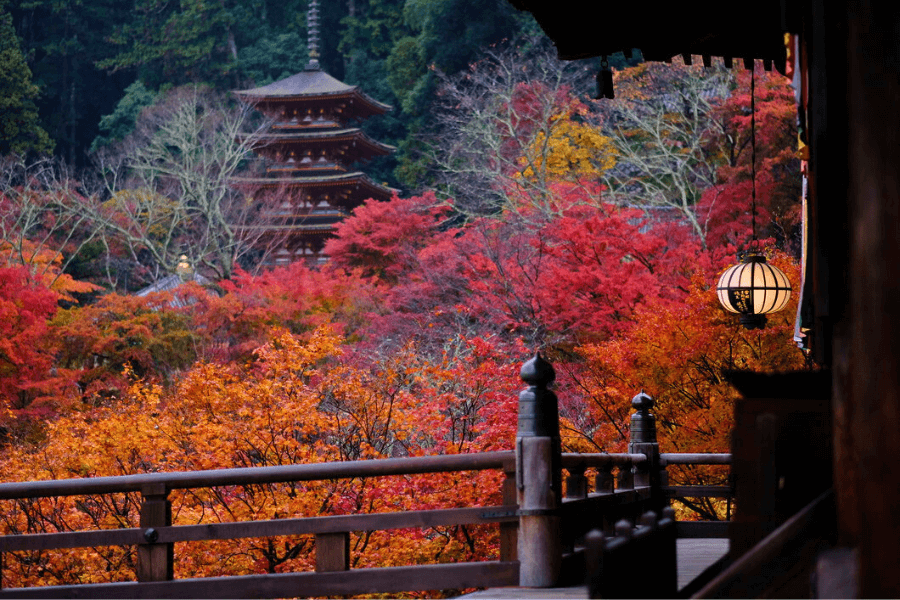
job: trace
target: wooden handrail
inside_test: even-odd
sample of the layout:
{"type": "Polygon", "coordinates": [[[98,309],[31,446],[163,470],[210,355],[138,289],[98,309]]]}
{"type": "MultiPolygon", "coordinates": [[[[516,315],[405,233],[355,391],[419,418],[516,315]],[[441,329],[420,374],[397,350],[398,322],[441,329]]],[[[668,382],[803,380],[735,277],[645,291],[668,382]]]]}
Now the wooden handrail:
{"type": "MultiPolygon", "coordinates": [[[[130,492],[157,493],[162,490],[273,483],[500,469],[510,474],[514,472],[515,453],[510,451],[439,456],[417,457],[186,472],[156,473],[66,480],[0,483],[0,500],[130,492]]],[[[154,544],[163,545],[178,542],[304,534],[315,534],[478,523],[515,523],[518,518],[518,505],[506,505],[372,514],[325,516],[277,520],[154,527],[154,544]]],[[[0,536],[0,552],[99,546],[146,544],[147,527],[121,529],[0,536]]],[[[606,471],[645,463],[649,459],[642,453],[562,454],[561,467],[571,470],[598,469],[606,471]]],[[[580,506],[598,508],[647,501],[651,488],[634,489],[627,486],[608,496],[593,493],[583,500],[565,502],[566,511],[570,512],[580,506]]],[[[662,464],[729,464],[731,455],[671,454],[661,454],[662,464]]],[[[697,487],[698,495],[722,490],[697,487]]],[[[90,585],[91,593],[97,593],[101,586],[90,585]]],[[[663,491],[672,492],[674,488],[662,487],[663,491]]],[[[62,593],[64,586],[56,590],[62,593]]]]}
{"type": "MultiPolygon", "coordinates": [[[[736,560],[696,594],[694,598],[705,598],[718,597],[731,586],[746,579],[747,574],[758,570],[781,555],[786,545],[800,539],[812,539],[826,536],[824,531],[834,519],[823,518],[823,514],[828,514],[834,511],[834,490],[830,489],[823,493],[736,560]]],[[[745,593],[734,597],[746,597],[745,593]]]]}
{"type": "MultiPolygon", "coordinates": [[[[342,571],[343,579],[326,572],[295,574],[277,581],[298,580],[311,590],[321,586],[322,594],[384,592],[451,587],[469,581],[468,585],[510,585],[517,580],[518,565],[515,561],[515,531],[504,533],[503,527],[518,520],[516,504],[398,512],[323,516],[300,518],[184,525],[172,525],[168,515],[146,524],[143,513],[148,502],[167,503],[168,490],[191,488],[487,470],[501,470],[507,474],[503,501],[509,502],[507,487],[514,491],[516,485],[508,479],[515,472],[513,451],[464,454],[187,472],[158,473],[85,479],[10,483],[0,484],[0,499],[15,500],[93,494],[138,492],[143,496],[141,527],[38,534],[0,536],[0,558],[3,552],[103,546],[138,546],[137,583],[124,584],[90,584],[0,591],[0,597],[26,595],[66,597],[74,594],[92,597],[148,595],[148,590],[165,590],[168,596],[246,597],[274,578],[270,575],[171,581],[174,558],[169,550],[178,542],[315,534],[316,540],[316,567],[326,571],[342,571]],[[352,532],[469,524],[499,524],[501,528],[500,561],[405,567],[384,570],[362,569],[373,577],[345,571],[349,564],[340,555],[341,541],[352,532]],[[417,573],[415,582],[393,580],[390,573],[417,573]],[[457,573],[460,581],[448,583],[448,574],[457,573]]],[[[263,595],[277,597],[293,595],[286,587],[263,595]]]]}
{"type": "Polygon", "coordinates": [[[492,561],[468,563],[443,563],[394,567],[368,568],[334,572],[298,572],[182,579],[153,582],[121,582],[98,584],[81,584],[0,590],[0,598],[184,598],[188,599],[207,598],[213,599],[232,598],[274,598],[341,596],[365,594],[395,594],[399,592],[517,585],[519,577],[519,562],[492,561]]]}
{"type": "Polygon", "coordinates": [[[625,453],[562,453],[562,464],[563,468],[584,468],[614,466],[626,466],[640,464],[646,462],[647,458],[645,454],[625,453]]]}
{"type": "Polygon", "coordinates": [[[688,465],[730,465],[732,461],[732,455],[729,453],[661,453],[660,457],[663,466],[679,464],[688,465]]]}
{"type": "MultiPolygon", "coordinates": [[[[0,590],[0,596],[169,597],[280,597],[301,595],[341,595],[515,584],[534,587],[552,587],[561,579],[563,548],[573,549],[583,527],[594,522],[605,528],[616,514],[659,509],[666,501],[664,472],[667,464],[730,464],[731,455],[659,454],[652,397],[642,392],[633,398],[628,453],[560,454],[558,400],[549,386],[556,377],[551,365],[537,355],[522,367],[521,378],[529,387],[520,393],[516,450],[511,451],[178,472],[164,472],[77,479],[0,483],[0,501],[108,494],[140,494],[139,527],[0,536],[0,570],[5,552],[115,545],[136,545],[135,582],[0,590]],[[318,516],[258,521],[173,525],[172,490],[474,471],[503,470],[500,505],[386,513],[318,516]],[[500,524],[499,560],[449,565],[442,564],[351,570],[350,532],[488,523],[500,524]],[[314,535],[316,573],[287,573],[174,581],[175,543],[278,536],[314,535]],[[561,469],[568,469],[567,497],[562,499],[561,469]],[[596,471],[593,487],[587,480],[586,470],[596,471]]],[[[707,486],[693,491],[720,492],[707,486]]]]}
{"type": "Polygon", "coordinates": [[[515,459],[513,451],[478,453],[305,464],[182,472],[168,472],[76,479],[4,483],[0,484],[0,499],[14,499],[131,492],[141,491],[147,485],[164,485],[166,489],[179,489],[302,481],[341,479],[351,478],[499,469],[515,459]]]}
{"type": "Polygon", "coordinates": [[[700,498],[704,497],[713,498],[733,498],[733,493],[730,486],[705,485],[682,485],[680,486],[662,486],[661,490],[667,497],[674,498],[700,498]]]}

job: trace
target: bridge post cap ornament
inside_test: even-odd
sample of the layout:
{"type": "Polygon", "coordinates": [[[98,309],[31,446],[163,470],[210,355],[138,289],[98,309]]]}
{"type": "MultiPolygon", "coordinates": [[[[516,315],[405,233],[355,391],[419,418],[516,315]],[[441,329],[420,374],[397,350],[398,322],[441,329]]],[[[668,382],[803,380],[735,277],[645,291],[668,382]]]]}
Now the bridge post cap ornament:
{"type": "Polygon", "coordinates": [[[656,418],[650,411],[655,404],[654,399],[643,391],[632,398],[632,406],[636,411],[631,418],[631,438],[630,447],[634,448],[634,444],[649,443],[657,443],[656,418]]]}
{"type": "Polygon", "coordinates": [[[523,364],[520,372],[520,376],[523,381],[531,386],[540,387],[546,387],[555,381],[555,371],[551,363],[548,362],[537,352],[534,357],[523,364]]]}
{"type": "Polygon", "coordinates": [[[639,411],[648,411],[654,407],[655,403],[652,397],[647,394],[642,390],[641,392],[633,397],[631,401],[633,408],[639,411]]]}
{"type": "Polygon", "coordinates": [[[552,365],[538,353],[522,366],[520,374],[522,379],[529,387],[523,390],[519,395],[518,426],[517,437],[530,436],[559,438],[558,400],[555,394],[547,388],[555,379],[555,371],[552,365]]]}

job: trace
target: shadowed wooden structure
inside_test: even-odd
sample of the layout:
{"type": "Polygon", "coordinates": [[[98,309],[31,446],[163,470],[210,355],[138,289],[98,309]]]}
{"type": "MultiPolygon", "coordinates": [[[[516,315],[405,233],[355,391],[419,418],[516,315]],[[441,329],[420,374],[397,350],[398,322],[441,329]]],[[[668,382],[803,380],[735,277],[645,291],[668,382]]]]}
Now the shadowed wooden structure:
{"type": "MultiPolygon", "coordinates": [[[[604,3],[596,20],[584,19],[586,3],[571,0],[511,0],[517,7],[532,11],[565,57],[603,55],[639,47],[647,58],[663,60],[681,55],[762,61],[780,69],[785,62],[784,32],[795,35],[796,65],[805,89],[803,109],[809,139],[809,190],[801,326],[822,372],[780,379],[738,374],[734,379],[746,398],[737,404],[733,479],[737,496],[747,498],[726,533],[715,523],[675,528],[677,536],[727,534],[740,547],[683,593],[706,597],[790,596],[839,597],[899,597],[900,473],[895,461],[900,452],[900,304],[900,111],[900,4],[874,1],[768,0],[738,7],[705,0],[649,11],[645,5],[604,3]],[[810,468],[817,487],[835,489],[809,489],[810,468]]],[[[138,545],[143,582],[73,588],[2,590],[3,596],[190,597],[328,595],[519,584],[524,574],[533,585],[559,585],[571,574],[584,574],[584,536],[614,535],[616,522],[629,518],[630,527],[663,498],[677,494],[730,493],[730,489],[687,491],[665,485],[664,467],[684,458],[648,449],[619,455],[560,455],[557,460],[552,422],[521,429],[514,453],[317,465],[217,473],[158,474],[105,480],[0,484],[0,498],[125,491],[144,494],[141,527],[112,531],[7,536],[0,539],[0,551],[119,544],[138,545]],[[166,491],[175,487],[350,476],[374,469],[386,473],[502,468],[507,474],[503,506],[378,515],[304,518],[256,523],[173,526],[168,521],[166,491]],[[347,557],[341,536],[350,531],[463,522],[497,522],[503,530],[500,560],[476,563],[169,581],[174,541],[304,532],[322,536],[323,568],[343,568],[347,557]],[[556,465],[568,472],[568,483],[562,488],[556,465]],[[587,471],[595,472],[591,491],[587,471]]],[[[553,403],[543,368],[526,380],[540,410],[553,403]]]]}
{"type": "MultiPolygon", "coordinates": [[[[895,463],[900,450],[900,302],[900,110],[900,4],[870,0],[762,0],[750,3],[723,3],[710,0],[660,4],[608,3],[591,7],[592,18],[586,18],[588,4],[577,0],[509,0],[515,7],[532,12],[563,58],[602,56],[638,48],[647,61],[699,56],[705,65],[720,56],[728,67],[739,59],[749,67],[755,59],[784,73],[791,65],[808,149],[808,187],[804,273],[798,331],[806,339],[816,362],[827,370],[813,387],[824,392],[813,397],[798,395],[795,388],[779,389],[779,382],[745,377],[744,386],[753,389],[746,407],[760,422],[734,434],[748,452],[766,447],[782,452],[776,461],[746,453],[734,470],[751,469],[751,481],[772,479],[792,487],[791,477],[771,469],[784,468],[798,476],[787,455],[810,442],[833,474],[834,497],[810,512],[798,511],[790,535],[782,531],[779,546],[766,549],[770,565],[786,559],[801,561],[806,571],[815,572],[812,587],[807,577],[806,593],[829,597],[900,597],[900,510],[900,472],[895,463]],[[800,414],[817,415],[816,436],[797,438],[791,450],[770,436],[799,430],[789,423],[796,419],[778,408],[794,405],[800,414]],[[816,550],[799,548],[805,537],[816,550]],[[814,540],[829,538],[823,548],[814,540]]],[[[759,553],[743,572],[732,572],[755,585],[732,593],[748,595],[776,593],[779,584],[766,584],[759,553]]],[[[787,506],[752,493],[743,511],[775,514],[787,506]]],[[[705,595],[727,594],[730,584],[723,581],[718,589],[704,590],[705,595]]],[[[831,476],[821,476],[818,487],[829,487],[831,476]]],[[[748,532],[747,543],[756,541],[748,532]]]]}

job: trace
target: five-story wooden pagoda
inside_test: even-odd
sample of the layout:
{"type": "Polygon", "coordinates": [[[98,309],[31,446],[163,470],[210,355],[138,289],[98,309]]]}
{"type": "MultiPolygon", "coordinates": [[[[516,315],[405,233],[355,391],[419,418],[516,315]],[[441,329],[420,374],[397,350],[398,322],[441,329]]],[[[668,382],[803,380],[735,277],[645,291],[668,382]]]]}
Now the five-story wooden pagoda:
{"type": "Polygon", "coordinates": [[[354,86],[343,83],[321,70],[318,59],[318,1],[312,0],[308,14],[309,36],[309,62],[303,71],[265,86],[234,92],[241,100],[253,106],[274,122],[262,139],[257,152],[268,162],[265,175],[254,178],[237,178],[234,183],[257,194],[268,193],[280,198],[274,217],[266,227],[272,230],[272,237],[281,240],[268,264],[278,265],[301,260],[313,263],[323,260],[322,247],[337,223],[368,198],[388,200],[395,191],[373,181],[362,172],[351,170],[351,166],[395,151],[393,147],[373,140],[354,124],[389,111],[391,107],[373,99],[354,86]]]}

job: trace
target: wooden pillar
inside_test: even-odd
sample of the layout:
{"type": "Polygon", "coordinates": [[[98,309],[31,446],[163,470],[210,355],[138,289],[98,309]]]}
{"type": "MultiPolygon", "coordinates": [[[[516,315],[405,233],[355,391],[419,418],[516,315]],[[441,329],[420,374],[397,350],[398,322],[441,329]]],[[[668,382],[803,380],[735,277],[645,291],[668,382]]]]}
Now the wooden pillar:
{"type": "Polygon", "coordinates": [[[343,571],[349,570],[350,565],[349,532],[338,532],[334,533],[315,534],[316,560],[316,572],[343,571]]]}
{"type": "Polygon", "coordinates": [[[520,565],[520,587],[552,587],[558,583],[561,569],[562,550],[559,509],[561,498],[561,453],[557,397],[546,387],[555,380],[555,373],[551,364],[537,355],[522,367],[521,378],[530,386],[519,394],[519,415],[516,448],[519,519],[518,553],[520,565]]]}
{"type": "Polygon", "coordinates": [[[158,528],[171,526],[172,515],[171,504],[167,497],[168,491],[164,483],[153,483],[142,486],[142,502],[140,510],[140,526],[144,531],[145,543],[138,545],[137,550],[137,577],[139,582],[167,581],[174,579],[174,543],[158,543],[159,533],[158,528]]]}
{"type": "MultiPolygon", "coordinates": [[[[847,67],[848,87],[835,90],[846,94],[848,114],[834,116],[827,126],[837,128],[841,117],[848,128],[848,193],[850,245],[848,284],[850,303],[843,324],[846,338],[835,338],[835,353],[847,352],[846,387],[835,401],[836,420],[839,424],[835,488],[838,501],[838,521],[842,542],[857,546],[859,589],[850,593],[859,597],[900,597],[900,552],[896,541],[900,535],[900,467],[900,351],[897,344],[900,328],[898,305],[900,274],[900,149],[898,142],[900,87],[900,7],[894,2],[856,0],[841,6],[833,20],[841,19],[847,26],[846,50],[847,67]]],[[[844,190],[830,188],[827,205],[844,190]]],[[[835,28],[826,30],[833,45],[835,28]]]]}

